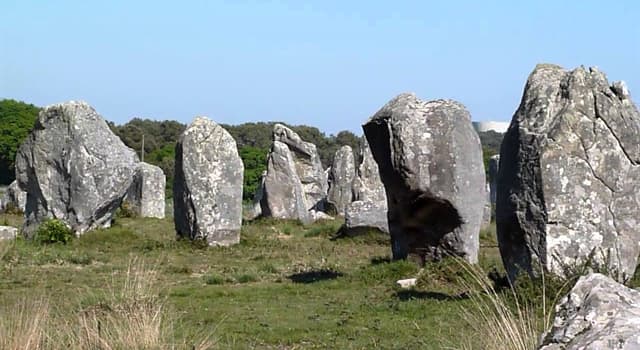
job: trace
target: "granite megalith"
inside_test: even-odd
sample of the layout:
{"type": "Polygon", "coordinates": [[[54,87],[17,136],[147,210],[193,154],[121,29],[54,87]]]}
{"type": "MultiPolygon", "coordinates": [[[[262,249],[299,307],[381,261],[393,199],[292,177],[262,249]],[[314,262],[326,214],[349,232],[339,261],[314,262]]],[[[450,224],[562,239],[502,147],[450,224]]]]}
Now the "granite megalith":
{"type": "Polygon", "coordinates": [[[125,199],[124,203],[140,217],[161,218],[165,218],[165,192],[166,178],[161,168],[144,162],[139,162],[137,167],[132,184],[125,199]]]}
{"type": "Polygon", "coordinates": [[[104,119],[87,103],[71,101],[66,103],[52,105],[42,109],[31,132],[18,150],[16,158],[16,176],[21,188],[27,192],[27,197],[23,233],[30,238],[38,224],[49,218],[61,220],[78,235],[92,229],[110,226],[112,218],[131,185],[138,158],[135,152],[129,148],[112,132],[104,119]]]}
{"type": "Polygon", "coordinates": [[[412,94],[401,94],[386,104],[362,126],[379,170],[386,192],[388,204],[388,221],[394,259],[404,259],[410,253],[419,255],[423,260],[437,260],[446,255],[460,256],[472,263],[477,262],[480,227],[486,195],[484,170],[480,140],[471,123],[470,115],[463,105],[451,100],[422,101],[412,94]]]}
{"type": "Polygon", "coordinates": [[[536,274],[539,267],[564,277],[567,270],[588,262],[606,268],[616,280],[623,281],[633,276],[640,251],[640,232],[637,228],[640,214],[640,113],[631,100],[628,90],[623,82],[609,83],[604,73],[595,68],[578,68],[569,72],[556,65],[542,64],[537,66],[528,78],[520,106],[515,113],[502,143],[497,183],[497,202],[496,215],[498,239],[503,262],[511,279],[521,272],[536,274]]]}
{"type": "Polygon", "coordinates": [[[327,206],[331,207],[338,215],[344,216],[347,206],[353,201],[353,192],[352,190],[354,178],[356,174],[353,152],[351,146],[345,145],[340,148],[335,154],[333,160],[333,164],[330,169],[328,176],[328,185],[327,206]]]}
{"type": "Polygon", "coordinates": [[[175,178],[173,191],[174,197],[174,214],[175,228],[178,236],[190,239],[202,239],[212,246],[227,246],[239,243],[242,220],[243,165],[234,139],[224,128],[205,117],[197,117],[181,135],[176,146],[175,178]]]}

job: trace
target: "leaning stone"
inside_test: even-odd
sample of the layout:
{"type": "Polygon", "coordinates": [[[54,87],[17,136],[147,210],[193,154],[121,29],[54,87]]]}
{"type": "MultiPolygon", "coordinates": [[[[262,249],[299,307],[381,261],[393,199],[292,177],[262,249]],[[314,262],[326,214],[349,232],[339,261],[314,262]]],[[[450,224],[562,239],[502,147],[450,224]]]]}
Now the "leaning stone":
{"type": "Polygon", "coordinates": [[[540,350],[587,350],[618,349],[631,350],[640,349],[640,292],[626,287],[610,278],[599,273],[594,273],[581,277],[572,289],[557,305],[553,326],[543,337],[543,341],[540,350]]]}
{"type": "Polygon", "coordinates": [[[622,281],[634,275],[640,251],[638,221],[640,209],[640,113],[621,83],[609,84],[605,75],[596,69],[580,67],[572,71],[566,71],[557,65],[537,65],[528,79],[521,104],[514,115],[502,144],[498,177],[496,220],[499,245],[503,261],[510,278],[514,278],[521,271],[532,273],[540,266],[553,273],[564,276],[567,271],[586,263],[598,265],[610,272],[617,280],[622,281]]]}
{"type": "Polygon", "coordinates": [[[205,239],[209,245],[227,246],[239,243],[242,218],[243,164],[232,136],[222,127],[205,117],[197,117],[186,129],[181,136],[176,147],[176,169],[174,181],[174,213],[175,227],[179,236],[191,239],[205,239]]]}
{"type": "Polygon", "coordinates": [[[147,163],[141,162],[137,166],[132,185],[129,190],[124,203],[130,207],[139,217],[165,218],[165,192],[166,178],[161,168],[147,163]]]}
{"type": "Polygon", "coordinates": [[[409,253],[417,254],[425,260],[437,260],[448,254],[460,256],[472,263],[477,262],[480,226],[485,200],[485,179],[480,140],[471,123],[470,116],[464,106],[452,100],[421,101],[414,94],[402,94],[390,101],[363,126],[364,131],[379,169],[388,199],[388,217],[394,259],[405,259],[409,253]]]}
{"type": "Polygon", "coordinates": [[[92,107],[85,103],[72,101],[67,103],[52,105],[41,110],[33,129],[19,149],[16,158],[16,173],[19,186],[27,192],[24,227],[23,231],[27,237],[31,237],[39,223],[51,218],[63,221],[78,235],[93,229],[110,226],[113,215],[121,203],[131,184],[138,159],[136,153],[125,145],[110,129],[106,122],[92,107]]]}

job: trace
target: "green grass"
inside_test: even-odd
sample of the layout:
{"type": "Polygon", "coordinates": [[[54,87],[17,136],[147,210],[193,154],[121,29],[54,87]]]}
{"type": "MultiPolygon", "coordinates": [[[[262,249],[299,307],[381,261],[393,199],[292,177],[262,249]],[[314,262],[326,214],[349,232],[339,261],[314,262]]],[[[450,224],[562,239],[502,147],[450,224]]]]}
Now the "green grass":
{"type": "MultiPolygon", "coordinates": [[[[0,310],[14,304],[24,297],[36,299],[43,296],[54,311],[65,319],[76,319],[80,310],[92,309],[105,304],[103,295],[124,281],[133,259],[153,268],[156,293],[163,301],[162,307],[172,315],[168,338],[180,343],[204,335],[215,338],[215,348],[246,349],[334,348],[339,349],[438,349],[448,346],[457,347],[461,340],[460,335],[472,332],[473,328],[465,319],[463,309],[472,307],[472,301],[462,296],[466,290],[450,275],[458,268],[449,262],[429,265],[420,274],[420,285],[414,290],[398,290],[395,280],[418,276],[419,270],[414,263],[403,261],[391,262],[388,237],[376,234],[330,240],[342,223],[338,221],[326,221],[307,226],[292,221],[260,220],[243,225],[240,245],[212,248],[184,240],[176,240],[171,220],[119,218],[111,228],[90,232],[65,244],[39,244],[19,239],[0,252],[0,310]]],[[[482,233],[481,265],[485,270],[502,269],[493,231],[482,233]]],[[[7,221],[19,224],[19,218],[7,216],[7,221]]]]}

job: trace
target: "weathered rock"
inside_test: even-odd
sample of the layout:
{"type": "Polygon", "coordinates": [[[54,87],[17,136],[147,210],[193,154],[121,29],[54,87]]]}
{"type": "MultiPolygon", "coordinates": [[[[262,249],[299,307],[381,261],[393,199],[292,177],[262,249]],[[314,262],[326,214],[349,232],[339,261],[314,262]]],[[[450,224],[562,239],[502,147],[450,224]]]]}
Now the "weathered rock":
{"type": "Polygon", "coordinates": [[[18,229],[14,227],[8,226],[0,226],[0,241],[5,240],[9,240],[14,239],[16,238],[18,233],[18,229]]]}
{"type": "Polygon", "coordinates": [[[261,203],[263,199],[264,195],[264,187],[265,179],[267,175],[267,171],[263,171],[263,173],[261,174],[259,186],[258,186],[254,195],[250,209],[248,210],[247,217],[248,220],[254,220],[262,215],[262,210],[261,203]]]}
{"type": "Polygon", "coordinates": [[[463,105],[451,100],[421,101],[412,94],[402,94],[390,101],[365,124],[363,128],[378,166],[388,199],[388,218],[394,259],[406,258],[409,253],[415,253],[426,259],[440,259],[445,253],[460,256],[473,263],[477,262],[480,224],[485,200],[485,180],[480,141],[472,126],[469,114],[463,105]]]}
{"type": "Polygon", "coordinates": [[[626,287],[601,274],[593,273],[586,276],[581,277],[571,291],[556,305],[556,313],[553,326],[544,337],[540,350],[585,350],[618,349],[631,350],[640,349],[640,292],[626,287]]]}
{"type": "Polygon", "coordinates": [[[500,155],[494,155],[490,157],[488,165],[488,174],[490,190],[490,200],[491,204],[495,205],[497,196],[497,178],[499,167],[500,155]]]}
{"type": "Polygon", "coordinates": [[[268,158],[267,169],[267,174],[264,181],[262,202],[261,200],[262,216],[271,217],[282,219],[297,219],[305,223],[309,223],[313,221],[312,217],[306,202],[303,187],[297,173],[292,153],[289,149],[286,144],[275,140],[268,158]]]}
{"type": "Polygon", "coordinates": [[[39,223],[48,218],[55,218],[64,222],[79,235],[91,229],[109,226],[113,215],[119,206],[131,184],[138,159],[136,153],[130,149],[112,132],[103,118],[90,106],[83,102],[70,102],[48,106],[41,111],[33,129],[18,151],[16,159],[16,173],[19,186],[27,192],[24,233],[30,238],[39,223]]]}
{"type": "Polygon", "coordinates": [[[361,143],[360,156],[361,162],[358,168],[356,176],[353,182],[353,195],[354,201],[348,205],[345,215],[345,223],[341,232],[351,235],[363,232],[367,232],[372,229],[384,233],[389,233],[387,217],[387,200],[385,190],[381,180],[377,164],[373,158],[371,150],[365,137],[361,143]]]}
{"type": "Polygon", "coordinates": [[[327,192],[327,180],[318,155],[315,145],[304,141],[292,130],[280,124],[275,124],[273,133],[274,141],[268,158],[267,173],[265,178],[263,196],[261,204],[262,215],[272,217],[284,219],[297,219],[308,224],[314,219],[309,210],[320,211],[324,209],[327,192]]]}
{"type": "Polygon", "coordinates": [[[539,265],[562,276],[567,268],[587,262],[606,265],[619,281],[633,275],[640,250],[640,232],[637,228],[640,209],[640,114],[622,83],[609,84],[604,74],[594,68],[588,69],[581,67],[569,72],[556,65],[538,65],[528,79],[521,104],[514,116],[502,143],[498,179],[496,220],[501,255],[509,276],[513,278],[521,269],[533,274],[539,265]]]}
{"type": "Polygon", "coordinates": [[[132,184],[125,199],[125,203],[140,217],[165,218],[165,192],[166,178],[161,168],[144,162],[139,162],[137,167],[132,184]]]}
{"type": "Polygon", "coordinates": [[[493,206],[490,199],[490,188],[489,184],[486,184],[485,191],[486,189],[485,204],[483,207],[483,212],[481,224],[481,229],[486,229],[490,228],[491,224],[492,216],[492,210],[493,206]]]}
{"type": "Polygon", "coordinates": [[[13,181],[6,189],[6,191],[0,201],[0,211],[6,211],[17,210],[21,212],[25,212],[26,205],[27,193],[20,188],[17,181],[13,181]]]}
{"type": "Polygon", "coordinates": [[[205,117],[197,117],[186,129],[180,137],[176,147],[176,160],[174,184],[174,213],[175,227],[178,235],[192,239],[205,239],[209,245],[226,246],[239,243],[242,218],[242,200],[244,167],[233,138],[224,128],[205,117]]]}
{"type": "Polygon", "coordinates": [[[291,152],[294,161],[296,172],[302,185],[307,209],[324,210],[323,206],[326,200],[327,194],[327,178],[324,173],[318,152],[315,145],[309,142],[303,141],[298,134],[285,126],[280,124],[275,124],[273,134],[274,141],[284,143],[291,152]]]}
{"type": "Polygon", "coordinates": [[[354,177],[356,175],[353,152],[350,146],[344,145],[335,154],[333,160],[333,164],[330,170],[328,178],[329,187],[327,199],[327,204],[333,208],[338,215],[344,215],[347,207],[353,200],[353,192],[352,190],[354,177]]]}

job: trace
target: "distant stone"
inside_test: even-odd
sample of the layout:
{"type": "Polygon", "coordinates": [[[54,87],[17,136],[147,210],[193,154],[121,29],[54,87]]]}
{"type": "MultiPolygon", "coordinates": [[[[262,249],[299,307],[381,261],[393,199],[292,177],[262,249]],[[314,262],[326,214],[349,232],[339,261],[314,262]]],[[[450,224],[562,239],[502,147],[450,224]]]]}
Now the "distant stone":
{"type": "Polygon", "coordinates": [[[328,187],[327,181],[316,146],[312,143],[303,141],[297,133],[281,124],[275,124],[273,132],[273,140],[285,144],[290,151],[295,164],[296,172],[302,184],[307,208],[309,209],[324,210],[323,206],[326,200],[328,187]]]}
{"type": "Polygon", "coordinates": [[[147,163],[142,162],[137,164],[137,168],[135,173],[133,182],[126,197],[125,202],[139,217],[161,218],[165,218],[165,192],[166,178],[161,168],[147,163]]]}
{"type": "Polygon", "coordinates": [[[353,151],[350,146],[346,145],[340,148],[335,154],[333,160],[333,164],[330,170],[328,178],[329,187],[327,199],[328,205],[332,207],[338,215],[344,216],[347,206],[353,201],[353,194],[352,190],[354,178],[356,174],[353,151]]]}
{"type": "Polygon", "coordinates": [[[292,130],[280,124],[275,124],[273,133],[274,141],[268,158],[267,173],[264,181],[263,194],[261,205],[262,216],[284,219],[297,219],[305,223],[313,222],[311,210],[323,211],[327,193],[327,183],[325,174],[315,145],[304,141],[292,130]]]}
{"type": "Polygon", "coordinates": [[[640,251],[638,223],[640,212],[640,115],[622,83],[609,84],[605,75],[596,69],[580,67],[572,71],[566,71],[557,65],[537,65],[528,79],[521,104],[514,116],[502,144],[497,183],[497,232],[502,258],[509,276],[513,278],[521,271],[535,273],[538,266],[562,276],[566,270],[589,261],[593,264],[602,265],[620,281],[633,277],[640,251]]]}
{"type": "Polygon", "coordinates": [[[106,122],[92,107],[85,103],[75,101],[48,106],[42,109],[32,131],[18,150],[16,158],[16,173],[19,186],[28,192],[25,213],[25,222],[23,231],[27,237],[31,237],[39,223],[47,219],[52,218],[63,221],[78,235],[96,228],[108,227],[116,210],[120,205],[131,184],[138,159],[136,153],[125,145],[110,129],[106,122]]]}
{"type": "Polygon", "coordinates": [[[202,239],[214,246],[227,246],[239,243],[242,218],[243,164],[233,138],[224,128],[205,117],[197,117],[185,130],[178,141],[176,148],[176,162],[174,184],[174,218],[177,235],[191,239],[202,239]]]}
{"type": "Polygon", "coordinates": [[[0,201],[0,212],[17,210],[24,213],[26,206],[27,193],[19,187],[18,181],[13,181],[6,189],[6,191],[0,201]]]}
{"type": "Polygon", "coordinates": [[[405,259],[409,253],[417,254],[425,260],[437,260],[448,254],[460,256],[472,263],[476,263],[479,244],[479,233],[485,199],[485,179],[480,140],[472,126],[470,116],[464,106],[452,100],[421,101],[414,94],[402,94],[390,101],[363,126],[364,131],[379,169],[388,199],[388,217],[394,259],[405,259]]]}
{"type": "Polygon", "coordinates": [[[266,171],[263,171],[260,177],[259,184],[254,195],[251,206],[248,211],[246,215],[248,220],[254,220],[262,215],[262,210],[261,203],[264,196],[264,184],[267,173],[266,171]]]}
{"type": "Polygon", "coordinates": [[[5,240],[9,240],[14,239],[16,238],[18,233],[18,229],[14,227],[8,226],[0,226],[0,241],[5,240]]]}
{"type": "Polygon", "coordinates": [[[618,349],[631,350],[640,349],[640,292],[626,287],[610,278],[599,273],[593,273],[586,276],[581,277],[571,291],[557,305],[553,326],[544,336],[540,350],[585,350],[618,349]]]}
{"type": "Polygon", "coordinates": [[[352,235],[368,232],[372,230],[388,234],[389,230],[387,216],[387,199],[384,186],[380,178],[378,167],[373,157],[367,140],[364,138],[361,144],[360,155],[361,162],[358,167],[356,176],[354,179],[352,188],[354,201],[348,205],[345,215],[345,223],[341,231],[348,235],[352,235]]]}
{"type": "Polygon", "coordinates": [[[310,213],[313,220],[313,221],[326,220],[332,220],[335,218],[323,212],[319,211],[311,210],[310,213]]]}
{"type": "Polygon", "coordinates": [[[500,155],[494,155],[490,157],[488,165],[489,169],[488,168],[488,173],[490,189],[490,200],[491,204],[495,205],[497,196],[497,181],[499,166],[500,159],[500,155]]]}
{"type": "Polygon", "coordinates": [[[490,187],[488,183],[485,188],[486,190],[486,195],[485,204],[483,208],[483,212],[481,224],[481,229],[485,230],[489,228],[490,228],[491,224],[492,216],[492,210],[493,206],[490,200],[490,187]]]}

